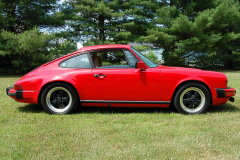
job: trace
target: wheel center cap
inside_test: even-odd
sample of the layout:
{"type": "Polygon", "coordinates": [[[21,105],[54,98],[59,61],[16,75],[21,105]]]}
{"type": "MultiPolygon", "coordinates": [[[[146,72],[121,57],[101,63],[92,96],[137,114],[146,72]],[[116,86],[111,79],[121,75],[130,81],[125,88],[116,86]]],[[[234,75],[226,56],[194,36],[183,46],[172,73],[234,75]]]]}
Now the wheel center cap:
{"type": "Polygon", "coordinates": [[[191,98],[191,102],[195,102],[194,98],[191,98]]]}
{"type": "Polygon", "coordinates": [[[57,101],[60,102],[62,101],[62,98],[61,97],[57,97],[57,101]]]}

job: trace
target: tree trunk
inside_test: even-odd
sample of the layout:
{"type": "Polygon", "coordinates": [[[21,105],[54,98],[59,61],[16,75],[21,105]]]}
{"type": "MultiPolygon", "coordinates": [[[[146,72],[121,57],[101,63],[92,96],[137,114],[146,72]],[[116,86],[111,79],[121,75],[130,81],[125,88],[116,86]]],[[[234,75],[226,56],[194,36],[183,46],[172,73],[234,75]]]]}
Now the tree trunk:
{"type": "Polygon", "coordinates": [[[226,69],[234,69],[234,66],[232,58],[234,57],[232,57],[233,53],[232,55],[232,50],[228,50],[226,51],[227,53],[227,57],[228,57],[225,62],[225,65],[226,69]]]}
{"type": "Polygon", "coordinates": [[[9,2],[5,2],[7,5],[6,4],[7,8],[7,16],[9,21],[8,22],[8,27],[9,25],[8,30],[11,32],[15,32],[13,33],[17,32],[15,30],[16,24],[15,20],[16,22],[16,17],[15,13],[17,4],[16,3],[15,1],[11,1],[9,2]]]}
{"type": "Polygon", "coordinates": [[[104,32],[105,32],[104,23],[104,16],[103,15],[99,15],[98,19],[99,21],[99,27],[100,33],[99,37],[101,42],[104,42],[105,41],[105,37],[104,32]]]}

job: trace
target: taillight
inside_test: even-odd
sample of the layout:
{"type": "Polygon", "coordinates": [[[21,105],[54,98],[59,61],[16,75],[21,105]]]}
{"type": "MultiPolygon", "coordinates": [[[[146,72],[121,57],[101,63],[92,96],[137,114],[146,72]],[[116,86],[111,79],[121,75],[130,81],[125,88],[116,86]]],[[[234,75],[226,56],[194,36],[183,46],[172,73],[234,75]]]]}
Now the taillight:
{"type": "Polygon", "coordinates": [[[22,86],[19,84],[14,84],[14,90],[23,90],[22,86]]]}

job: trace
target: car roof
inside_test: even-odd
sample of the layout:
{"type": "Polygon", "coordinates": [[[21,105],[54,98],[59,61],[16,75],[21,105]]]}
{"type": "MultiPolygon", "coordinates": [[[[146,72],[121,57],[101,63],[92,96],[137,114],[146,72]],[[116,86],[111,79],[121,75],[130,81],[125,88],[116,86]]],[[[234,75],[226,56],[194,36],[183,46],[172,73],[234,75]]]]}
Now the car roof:
{"type": "Polygon", "coordinates": [[[108,45],[97,45],[93,46],[83,47],[76,51],[72,53],[70,53],[54,60],[48,63],[48,64],[64,59],[72,56],[76,54],[80,54],[86,52],[84,51],[88,51],[100,49],[130,49],[131,47],[131,45],[117,44],[112,44],[108,45]]]}
{"type": "Polygon", "coordinates": [[[119,48],[124,49],[128,49],[132,46],[129,45],[119,44],[112,44],[108,45],[99,45],[84,47],[80,48],[77,52],[90,50],[103,49],[121,49],[119,48]]]}

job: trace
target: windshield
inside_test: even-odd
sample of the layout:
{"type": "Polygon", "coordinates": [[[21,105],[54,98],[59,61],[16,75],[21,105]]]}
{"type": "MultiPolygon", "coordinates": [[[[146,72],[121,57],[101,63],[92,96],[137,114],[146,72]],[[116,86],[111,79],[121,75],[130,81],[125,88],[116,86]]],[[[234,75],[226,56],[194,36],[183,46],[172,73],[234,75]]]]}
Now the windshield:
{"type": "Polygon", "coordinates": [[[155,63],[150,60],[146,57],[144,56],[146,55],[144,55],[132,47],[131,46],[132,51],[143,61],[145,62],[147,66],[151,67],[150,68],[156,67],[159,65],[155,63]]]}

